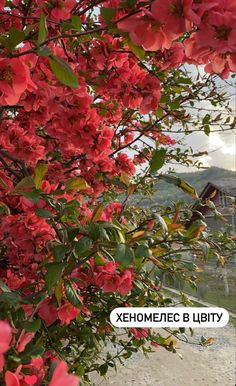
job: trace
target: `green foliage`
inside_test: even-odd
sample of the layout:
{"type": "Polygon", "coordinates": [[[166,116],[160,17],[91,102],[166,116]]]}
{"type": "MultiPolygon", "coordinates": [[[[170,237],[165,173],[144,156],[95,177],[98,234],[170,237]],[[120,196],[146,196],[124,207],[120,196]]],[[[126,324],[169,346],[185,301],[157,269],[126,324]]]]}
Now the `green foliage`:
{"type": "Polygon", "coordinates": [[[47,35],[47,31],[46,16],[42,13],[40,17],[39,28],[38,41],[38,45],[41,45],[46,39],[47,35]]]}
{"type": "Polygon", "coordinates": [[[155,174],[158,170],[162,168],[162,167],[165,163],[165,159],[167,151],[166,149],[162,148],[154,151],[153,154],[150,164],[150,172],[151,174],[155,174]]]}
{"type": "Polygon", "coordinates": [[[45,275],[45,281],[47,288],[48,292],[51,293],[53,288],[56,284],[60,278],[62,273],[63,265],[62,263],[50,263],[45,265],[45,267],[47,271],[45,275]]]}
{"type": "Polygon", "coordinates": [[[64,60],[59,57],[53,56],[52,55],[48,58],[50,66],[53,72],[56,77],[61,83],[65,85],[73,88],[77,88],[78,86],[78,81],[77,77],[74,73],[71,68],[64,60]]]}
{"type": "Polygon", "coordinates": [[[102,7],[100,11],[101,15],[105,21],[109,21],[114,17],[115,13],[116,10],[113,8],[106,7],[102,7]]]}
{"type": "Polygon", "coordinates": [[[125,244],[119,244],[116,250],[115,260],[116,259],[122,266],[128,266],[133,263],[134,257],[134,252],[132,248],[125,244]]]}
{"type": "Polygon", "coordinates": [[[67,298],[71,304],[80,309],[82,307],[82,303],[77,293],[72,284],[69,280],[66,280],[65,283],[65,289],[67,298]]]}
{"type": "Polygon", "coordinates": [[[34,174],[35,174],[34,179],[36,189],[39,189],[41,185],[42,181],[45,176],[47,172],[48,168],[47,164],[46,164],[42,162],[38,162],[35,169],[34,174]]]}
{"type": "MultiPolygon", "coordinates": [[[[210,181],[216,184],[223,179],[231,179],[235,178],[235,173],[232,171],[220,168],[214,167],[209,168],[201,171],[182,173],[178,173],[173,175],[180,179],[186,181],[189,185],[194,186],[195,190],[200,194],[203,189],[209,181],[210,181]]],[[[176,186],[169,183],[163,180],[159,180],[155,185],[155,189],[156,193],[154,193],[153,200],[160,204],[170,204],[174,199],[188,203],[192,201],[191,196],[185,193],[180,189],[176,186]]]]}
{"type": "Polygon", "coordinates": [[[39,208],[35,210],[35,214],[39,217],[44,218],[53,218],[53,217],[52,213],[47,210],[43,208],[39,208]]]}
{"type": "Polygon", "coordinates": [[[0,42],[7,48],[9,52],[12,52],[18,45],[24,41],[25,37],[25,33],[22,31],[14,27],[12,27],[8,32],[8,37],[2,36],[0,38],[0,42]]]}

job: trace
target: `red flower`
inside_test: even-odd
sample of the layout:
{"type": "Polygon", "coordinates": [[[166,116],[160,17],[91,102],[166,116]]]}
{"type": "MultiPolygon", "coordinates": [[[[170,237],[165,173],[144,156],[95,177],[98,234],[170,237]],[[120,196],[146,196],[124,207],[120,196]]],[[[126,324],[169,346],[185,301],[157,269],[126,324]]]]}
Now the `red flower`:
{"type": "Polygon", "coordinates": [[[155,0],[152,4],[151,8],[152,16],[157,20],[164,26],[164,30],[167,30],[177,34],[177,35],[185,32],[191,28],[191,24],[186,18],[186,17],[191,6],[192,1],[186,0],[155,0]]]}
{"type": "Polygon", "coordinates": [[[20,382],[17,375],[13,373],[10,371],[6,371],[5,378],[5,382],[6,386],[20,386],[20,382]]]}
{"type": "Polygon", "coordinates": [[[69,324],[71,320],[75,319],[76,317],[80,312],[80,310],[72,305],[71,303],[67,302],[59,308],[58,309],[58,316],[60,320],[62,323],[67,325],[69,324]]]}
{"type": "Polygon", "coordinates": [[[36,384],[38,384],[38,378],[35,374],[23,376],[20,373],[22,366],[21,364],[16,370],[16,372],[14,373],[10,371],[7,371],[5,375],[5,385],[8,386],[33,386],[36,384]]]}
{"type": "Polygon", "coordinates": [[[26,346],[33,338],[35,334],[36,333],[26,332],[23,330],[18,341],[16,346],[16,350],[19,352],[23,352],[24,351],[26,346]]]}
{"type": "Polygon", "coordinates": [[[169,48],[171,45],[174,36],[166,31],[164,32],[162,28],[156,23],[154,23],[152,19],[143,20],[139,17],[135,16],[130,17],[125,19],[125,20],[118,23],[118,28],[129,33],[132,40],[136,45],[140,45],[146,50],[151,51],[155,51],[160,49],[169,48]]]}
{"type": "Polygon", "coordinates": [[[149,329],[147,328],[131,328],[130,331],[134,336],[137,339],[143,339],[147,337],[148,335],[149,329]]]}
{"type": "Polygon", "coordinates": [[[201,47],[210,47],[220,53],[233,52],[236,48],[236,18],[234,14],[230,12],[221,13],[213,11],[208,13],[210,14],[205,18],[203,23],[201,23],[200,28],[196,35],[197,44],[201,47]]]}
{"type": "Polygon", "coordinates": [[[28,67],[18,58],[9,59],[7,58],[0,58],[0,104],[7,105],[12,105],[16,104],[19,100],[21,95],[27,88],[31,88],[35,87],[32,81],[31,81],[28,67]]]}
{"type": "Polygon", "coordinates": [[[57,20],[64,20],[70,18],[70,15],[72,10],[76,4],[76,0],[56,0],[52,1],[51,2],[54,7],[51,12],[51,15],[57,20]]]}
{"type": "Polygon", "coordinates": [[[3,354],[4,354],[8,351],[12,337],[12,331],[10,326],[7,321],[2,321],[1,319],[0,324],[0,371],[2,371],[4,364],[4,358],[3,354]]]}
{"type": "Polygon", "coordinates": [[[132,274],[130,270],[125,270],[120,277],[120,281],[119,283],[118,290],[121,294],[122,295],[126,295],[132,288],[132,274]]]}
{"type": "Polygon", "coordinates": [[[140,113],[145,114],[156,109],[161,96],[161,92],[160,83],[158,79],[157,79],[153,76],[149,74],[148,73],[141,83],[142,90],[146,90],[144,91],[143,92],[143,99],[140,106],[140,113]]]}
{"type": "Polygon", "coordinates": [[[103,277],[104,285],[103,283],[102,289],[106,292],[114,292],[118,290],[120,284],[120,280],[119,276],[115,274],[113,275],[105,274],[103,277]]]}
{"type": "Polygon", "coordinates": [[[59,362],[55,370],[54,370],[52,378],[49,384],[49,386],[78,386],[79,384],[79,379],[77,376],[68,374],[68,368],[66,362],[62,361],[60,362],[59,362]]]}
{"type": "Polygon", "coordinates": [[[49,326],[55,322],[58,318],[57,311],[56,307],[53,305],[50,299],[46,299],[40,306],[38,316],[46,322],[47,326],[49,326]]]}
{"type": "Polygon", "coordinates": [[[38,379],[36,375],[26,375],[24,378],[24,382],[28,385],[30,386],[34,386],[38,379]]]}
{"type": "Polygon", "coordinates": [[[164,52],[157,53],[155,57],[154,58],[154,63],[158,66],[163,70],[164,70],[171,67],[176,68],[180,67],[179,66],[183,61],[185,57],[184,48],[183,44],[179,42],[174,42],[170,48],[171,49],[165,50],[164,51],[164,52]]]}

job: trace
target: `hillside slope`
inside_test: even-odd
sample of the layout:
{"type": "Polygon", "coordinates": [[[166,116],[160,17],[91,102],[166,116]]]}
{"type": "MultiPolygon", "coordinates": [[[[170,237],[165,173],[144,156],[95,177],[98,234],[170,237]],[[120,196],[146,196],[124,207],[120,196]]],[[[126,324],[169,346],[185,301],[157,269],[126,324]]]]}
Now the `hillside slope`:
{"type": "MultiPolygon", "coordinates": [[[[236,173],[232,171],[216,167],[212,167],[202,171],[187,173],[180,173],[175,175],[191,184],[197,191],[199,195],[202,190],[209,181],[214,182],[217,186],[217,182],[219,182],[223,179],[232,178],[236,178],[236,173]]],[[[154,199],[158,203],[163,204],[167,204],[172,201],[181,200],[188,202],[192,199],[190,196],[177,187],[173,185],[167,183],[163,181],[159,181],[156,186],[156,191],[154,199]]]]}

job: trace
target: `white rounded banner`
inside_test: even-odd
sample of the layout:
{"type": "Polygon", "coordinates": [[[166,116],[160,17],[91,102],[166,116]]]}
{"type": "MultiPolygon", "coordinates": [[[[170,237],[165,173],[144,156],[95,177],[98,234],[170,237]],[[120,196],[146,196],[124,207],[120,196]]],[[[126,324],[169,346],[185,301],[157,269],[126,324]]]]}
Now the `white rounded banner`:
{"type": "Polygon", "coordinates": [[[196,328],[214,328],[223,327],[228,324],[229,318],[228,311],[222,308],[216,307],[161,307],[157,308],[147,307],[121,307],[113,310],[110,315],[110,320],[113,325],[120,328],[131,327],[141,328],[150,327],[154,328],[163,327],[174,327],[181,328],[187,327],[196,328]]]}

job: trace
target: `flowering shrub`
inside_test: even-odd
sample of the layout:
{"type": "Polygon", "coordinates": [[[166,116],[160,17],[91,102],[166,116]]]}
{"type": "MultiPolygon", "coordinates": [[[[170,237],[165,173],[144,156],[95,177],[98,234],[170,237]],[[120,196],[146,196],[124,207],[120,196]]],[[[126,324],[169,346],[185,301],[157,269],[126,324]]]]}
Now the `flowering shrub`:
{"type": "MultiPolygon", "coordinates": [[[[183,258],[182,251],[198,252],[203,258],[217,255],[222,265],[229,255],[233,240],[224,234],[213,240],[208,234],[204,220],[193,217],[198,193],[182,179],[159,172],[164,165],[173,162],[198,165],[194,158],[202,154],[181,149],[172,134],[172,127],[177,124],[188,134],[192,125],[209,135],[211,123],[234,125],[229,117],[198,116],[193,123],[190,108],[195,108],[200,100],[206,100],[214,106],[227,105],[226,96],[216,88],[215,73],[225,80],[236,67],[236,2],[232,0],[104,1],[97,0],[33,1],[0,1],[0,216],[0,383],[8,386],[45,385],[56,386],[88,384],[90,372],[96,371],[102,375],[115,365],[115,358],[125,359],[140,348],[146,353],[159,345],[176,353],[173,341],[146,329],[129,329],[124,339],[119,337],[109,320],[109,313],[117,306],[167,306],[174,303],[161,292],[161,276],[180,277],[195,287],[197,266],[183,258]],[[140,195],[151,194],[160,179],[176,185],[195,199],[186,209],[182,203],[145,209],[137,203],[140,195]],[[194,81],[183,65],[202,65],[206,73],[194,81]],[[105,358],[98,358],[102,349],[109,342],[119,349],[113,358],[109,352],[105,358]],[[129,203],[134,195],[134,205],[129,203]]],[[[220,217],[212,201],[203,202],[220,217]]]]}

